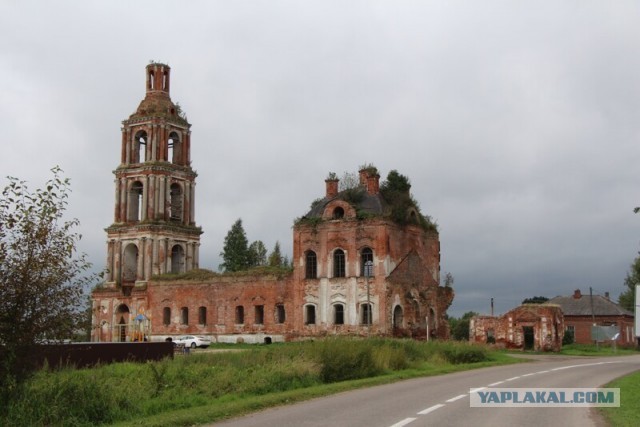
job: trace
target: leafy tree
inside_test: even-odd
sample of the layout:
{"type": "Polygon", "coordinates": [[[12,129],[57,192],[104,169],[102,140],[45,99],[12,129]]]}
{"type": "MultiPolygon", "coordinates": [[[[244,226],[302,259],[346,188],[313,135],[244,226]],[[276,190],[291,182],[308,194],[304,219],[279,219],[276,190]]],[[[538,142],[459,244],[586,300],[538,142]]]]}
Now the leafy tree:
{"type": "Polygon", "coordinates": [[[252,242],[248,249],[249,253],[249,267],[263,266],[267,264],[267,250],[262,241],[258,240],[253,242],[252,242]]]}
{"type": "Polygon", "coordinates": [[[344,172],[339,182],[339,191],[354,189],[360,187],[359,175],[354,173],[348,172],[344,172]]]}
{"type": "Polygon", "coordinates": [[[89,273],[91,266],[85,255],[77,253],[77,245],[82,236],[74,230],[80,224],[77,219],[63,220],[70,188],[69,180],[61,176],[62,170],[56,167],[51,170],[53,175],[44,188],[31,191],[26,182],[10,176],[0,196],[0,342],[3,348],[0,354],[0,389],[4,394],[0,399],[6,398],[27,375],[30,368],[28,361],[34,344],[44,339],[53,340],[71,338],[85,315],[83,308],[83,290],[97,280],[97,275],[89,273]]]}
{"type": "Polygon", "coordinates": [[[445,275],[444,284],[445,287],[452,287],[454,283],[454,279],[453,275],[449,272],[448,271],[445,275]]]}
{"type": "Polygon", "coordinates": [[[454,318],[450,318],[449,321],[451,332],[452,337],[457,340],[468,341],[469,339],[469,326],[471,318],[478,315],[478,313],[470,311],[463,314],[463,316],[459,319],[454,318]]]}
{"type": "Polygon", "coordinates": [[[242,220],[238,219],[232,226],[232,227],[225,238],[223,249],[220,255],[223,259],[223,263],[219,266],[223,271],[232,272],[245,270],[250,266],[249,262],[250,260],[247,237],[242,225],[242,220]]]}
{"type": "Polygon", "coordinates": [[[624,281],[625,291],[620,294],[618,301],[621,307],[632,312],[634,311],[635,307],[635,289],[636,285],[640,284],[640,257],[637,257],[633,262],[629,271],[624,281]]]}
{"type": "Polygon", "coordinates": [[[281,253],[279,241],[276,241],[275,245],[273,250],[269,256],[269,258],[268,262],[270,266],[282,266],[283,264],[283,258],[281,253]]]}
{"type": "Polygon", "coordinates": [[[533,297],[524,299],[521,304],[542,304],[548,301],[550,299],[549,298],[542,296],[535,296],[533,297]]]}

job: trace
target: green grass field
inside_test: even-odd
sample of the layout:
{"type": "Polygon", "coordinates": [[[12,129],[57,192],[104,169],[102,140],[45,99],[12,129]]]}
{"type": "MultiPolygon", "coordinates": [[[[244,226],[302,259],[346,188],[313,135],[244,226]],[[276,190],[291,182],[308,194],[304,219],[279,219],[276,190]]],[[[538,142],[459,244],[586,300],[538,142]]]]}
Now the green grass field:
{"type": "Polygon", "coordinates": [[[66,369],[54,371],[41,370],[29,379],[0,414],[0,425],[49,425],[82,426],[106,424],[161,426],[181,426],[210,422],[271,406],[285,404],[346,390],[421,376],[434,375],[486,366],[516,362],[510,356],[483,347],[455,342],[418,342],[409,340],[349,339],[344,338],[246,347],[242,351],[198,353],[157,362],[112,364],[90,369],[66,369]]]}
{"type": "Polygon", "coordinates": [[[618,408],[600,408],[601,412],[609,422],[611,426],[620,427],[635,427],[640,425],[640,405],[637,404],[640,400],[640,371],[634,373],[618,379],[606,385],[606,387],[616,388],[620,388],[620,400],[621,406],[618,408]]]}

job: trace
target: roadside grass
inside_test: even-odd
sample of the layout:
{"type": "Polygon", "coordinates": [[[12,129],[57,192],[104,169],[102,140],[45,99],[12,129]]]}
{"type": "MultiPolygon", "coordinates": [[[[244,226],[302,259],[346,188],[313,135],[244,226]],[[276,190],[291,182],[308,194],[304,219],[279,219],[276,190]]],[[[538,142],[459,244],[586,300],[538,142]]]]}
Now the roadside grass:
{"type": "Polygon", "coordinates": [[[111,364],[88,369],[41,370],[28,380],[0,415],[0,425],[63,425],[77,426],[109,424],[151,426],[180,426],[211,422],[272,406],[290,403],[347,390],[417,377],[442,374],[480,367],[519,362],[503,353],[482,346],[451,342],[419,342],[408,340],[340,338],[281,344],[253,346],[242,351],[199,353],[156,362],[111,364]]]}
{"type": "Polygon", "coordinates": [[[607,420],[611,426],[622,427],[635,427],[640,425],[640,406],[637,405],[640,400],[640,371],[628,375],[620,378],[608,384],[604,387],[620,388],[620,398],[621,406],[618,408],[598,408],[607,420]]]}
{"type": "Polygon", "coordinates": [[[560,352],[525,351],[517,350],[504,350],[508,354],[518,354],[522,355],[531,354],[557,355],[576,356],[591,356],[595,357],[612,356],[618,356],[638,354],[638,350],[634,348],[618,347],[615,350],[610,344],[597,346],[593,344],[574,344],[563,345],[560,352]]]}
{"type": "Polygon", "coordinates": [[[618,347],[614,349],[611,344],[601,344],[597,346],[593,344],[577,344],[573,343],[562,347],[560,354],[564,355],[579,356],[617,356],[635,354],[639,353],[636,349],[630,348],[618,347]]]}

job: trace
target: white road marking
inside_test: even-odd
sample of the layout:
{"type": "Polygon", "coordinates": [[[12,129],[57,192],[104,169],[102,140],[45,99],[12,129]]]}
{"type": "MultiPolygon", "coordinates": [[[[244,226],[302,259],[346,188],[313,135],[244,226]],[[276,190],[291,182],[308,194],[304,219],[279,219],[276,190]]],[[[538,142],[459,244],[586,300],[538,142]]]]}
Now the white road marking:
{"type": "Polygon", "coordinates": [[[551,372],[547,370],[542,370],[544,371],[539,371],[535,373],[540,374],[551,372]]]}
{"type": "Polygon", "coordinates": [[[500,381],[487,385],[490,387],[498,385],[504,383],[504,381],[500,381]]]}
{"type": "Polygon", "coordinates": [[[402,427],[416,420],[418,418],[413,418],[409,417],[411,418],[406,418],[395,424],[389,427],[402,427]]]}
{"type": "Polygon", "coordinates": [[[488,387],[477,387],[479,388],[471,389],[470,388],[470,393],[474,393],[485,389],[488,387]]]}
{"type": "Polygon", "coordinates": [[[505,382],[506,382],[518,379],[521,377],[519,376],[515,376],[517,377],[513,377],[505,380],[505,382]]]}
{"type": "Polygon", "coordinates": [[[530,374],[526,374],[522,375],[522,377],[526,377],[531,376],[536,374],[534,373],[528,373],[530,374]]]}
{"type": "Polygon", "coordinates": [[[452,398],[445,401],[448,403],[450,403],[463,398],[466,397],[466,394],[462,394],[452,398]]]}
{"type": "Polygon", "coordinates": [[[417,413],[420,415],[425,415],[438,409],[445,406],[444,404],[438,404],[430,407],[419,412],[417,413]]]}
{"type": "Polygon", "coordinates": [[[616,363],[622,363],[618,361],[612,361],[610,362],[603,362],[591,363],[575,365],[571,365],[552,369],[550,370],[553,371],[568,369],[578,367],[594,366],[598,365],[616,363]]]}

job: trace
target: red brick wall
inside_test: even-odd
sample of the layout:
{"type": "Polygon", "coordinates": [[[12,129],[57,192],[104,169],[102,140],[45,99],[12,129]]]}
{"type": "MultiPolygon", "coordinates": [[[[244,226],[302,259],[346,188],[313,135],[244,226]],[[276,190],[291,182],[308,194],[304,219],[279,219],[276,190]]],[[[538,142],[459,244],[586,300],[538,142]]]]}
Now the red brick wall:
{"type": "MultiPolygon", "coordinates": [[[[635,345],[635,340],[633,332],[634,320],[632,316],[596,316],[595,321],[597,325],[609,326],[614,325],[618,326],[620,332],[620,336],[616,343],[623,345],[635,345]],[[630,327],[630,331],[626,330],[630,327]]],[[[588,344],[593,343],[591,336],[591,328],[593,324],[593,320],[591,316],[565,316],[565,327],[574,326],[575,342],[581,344],[588,344]]]]}

